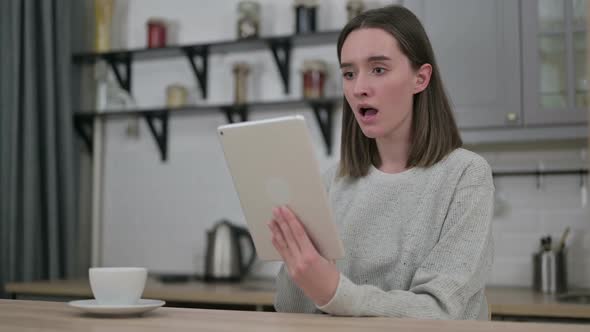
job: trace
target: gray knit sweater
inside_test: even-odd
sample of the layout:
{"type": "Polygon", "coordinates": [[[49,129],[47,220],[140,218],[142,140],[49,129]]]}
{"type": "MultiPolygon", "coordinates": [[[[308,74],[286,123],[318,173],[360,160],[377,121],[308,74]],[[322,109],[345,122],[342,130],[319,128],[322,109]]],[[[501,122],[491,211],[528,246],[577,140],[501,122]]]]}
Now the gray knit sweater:
{"type": "Polygon", "coordinates": [[[324,177],[334,216],[346,253],[345,258],[337,262],[340,279],[335,295],[326,306],[316,307],[291,280],[283,265],[278,275],[275,308],[279,312],[324,313],[348,316],[381,316],[444,319],[487,319],[487,304],[483,289],[491,269],[493,256],[493,244],[491,234],[491,224],[494,190],[490,167],[482,157],[464,149],[458,149],[430,168],[413,168],[397,174],[386,174],[371,166],[368,176],[355,180],[336,177],[337,166],[331,168],[324,177]]]}

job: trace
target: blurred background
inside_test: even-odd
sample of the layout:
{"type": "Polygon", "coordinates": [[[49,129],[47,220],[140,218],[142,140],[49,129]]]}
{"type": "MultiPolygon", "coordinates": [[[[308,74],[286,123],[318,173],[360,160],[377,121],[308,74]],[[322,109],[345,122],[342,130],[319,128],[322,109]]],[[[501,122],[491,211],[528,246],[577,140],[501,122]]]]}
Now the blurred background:
{"type": "MultiPolygon", "coordinates": [[[[568,289],[590,288],[590,211],[588,205],[588,143],[587,0],[401,0],[397,1],[189,0],[55,0],[49,1],[9,0],[0,2],[0,295],[3,283],[85,278],[89,266],[145,266],[153,276],[199,279],[206,273],[207,235],[222,219],[242,227],[246,224],[216,134],[216,127],[231,121],[251,120],[298,113],[306,117],[322,170],[338,161],[342,92],[335,45],[339,30],[358,12],[394,3],[409,7],[422,21],[431,40],[467,148],[483,155],[493,168],[496,190],[493,231],[496,247],[494,268],[489,278],[489,286],[533,288],[535,277],[534,255],[550,251],[566,257],[560,272],[568,289]]],[[[257,261],[247,272],[247,278],[273,278],[279,265],[257,261]]]]}

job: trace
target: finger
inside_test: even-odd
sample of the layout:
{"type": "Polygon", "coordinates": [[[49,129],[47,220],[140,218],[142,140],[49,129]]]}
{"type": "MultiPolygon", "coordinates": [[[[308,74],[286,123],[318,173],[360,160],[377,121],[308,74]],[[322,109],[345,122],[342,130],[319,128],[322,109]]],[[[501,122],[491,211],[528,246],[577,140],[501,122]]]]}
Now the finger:
{"type": "Polygon", "coordinates": [[[277,243],[277,249],[282,250],[288,249],[288,245],[285,240],[281,230],[278,226],[278,225],[275,219],[272,220],[272,221],[268,223],[269,228],[271,231],[272,236],[272,240],[277,243]]]}
{"type": "Polygon", "coordinates": [[[272,210],[274,215],[276,220],[277,218],[277,223],[281,230],[284,238],[290,251],[292,256],[295,258],[299,257],[300,253],[300,249],[291,229],[289,223],[285,220],[280,211],[280,208],[272,210]]]}
{"type": "Polygon", "coordinates": [[[281,207],[280,211],[283,217],[287,222],[289,224],[292,231],[295,239],[299,247],[302,252],[311,252],[309,251],[317,252],[317,250],[313,244],[304,226],[296,215],[287,207],[281,207]]]}
{"type": "Polygon", "coordinates": [[[290,262],[292,258],[286,242],[282,233],[282,232],[277,224],[276,220],[273,219],[268,225],[272,233],[272,237],[271,241],[273,245],[278,252],[286,263],[290,262]]]}

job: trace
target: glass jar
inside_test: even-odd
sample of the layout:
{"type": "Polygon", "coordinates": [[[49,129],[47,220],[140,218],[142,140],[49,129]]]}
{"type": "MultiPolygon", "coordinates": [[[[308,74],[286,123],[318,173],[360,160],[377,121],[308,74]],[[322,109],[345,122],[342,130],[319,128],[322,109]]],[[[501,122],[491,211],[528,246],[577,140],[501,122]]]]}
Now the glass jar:
{"type": "Polygon", "coordinates": [[[185,106],[187,102],[188,92],[187,88],[182,85],[178,84],[171,84],[166,89],[166,106],[172,108],[185,106]]]}
{"type": "Polygon", "coordinates": [[[233,67],[234,79],[234,104],[243,104],[247,102],[247,83],[248,75],[250,71],[250,67],[247,63],[243,62],[235,63],[233,67]]]}
{"type": "Polygon", "coordinates": [[[153,18],[148,20],[147,25],[147,44],[148,48],[157,48],[166,46],[166,22],[162,19],[153,18]]]}
{"type": "Polygon", "coordinates": [[[346,7],[347,11],[348,19],[349,21],[360,14],[364,11],[364,4],[362,0],[349,0],[346,7]]]}
{"type": "Polygon", "coordinates": [[[302,33],[312,33],[316,31],[316,20],[318,3],[314,0],[295,0],[294,4],[295,14],[295,32],[299,34],[302,33]]]}
{"type": "Polygon", "coordinates": [[[327,75],[327,66],[325,62],[321,60],[307,60],[303,62],[302,75],[302,81],[303,97],[311,99],[320,98],[324,97],[324,91],[325,83],[327,75]]]}
{"type": "Polygon", "coordinates": [[[237,33],[239,39],[253,38],[257,38],[259,36],[260,16],[260,6],[257,2],[253,1],[242,1],[238,3],[238,14],[237,33]]]}

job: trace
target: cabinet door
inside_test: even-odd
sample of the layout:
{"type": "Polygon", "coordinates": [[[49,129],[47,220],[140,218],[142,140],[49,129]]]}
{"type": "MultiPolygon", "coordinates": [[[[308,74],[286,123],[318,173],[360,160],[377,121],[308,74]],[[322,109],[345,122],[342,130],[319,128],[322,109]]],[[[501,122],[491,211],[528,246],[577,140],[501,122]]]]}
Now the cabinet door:
{"type": "Polygon", "coordinates": [[[521,81],[519,15],[518,16],[519,2],[514,0],[424,0],[418,4],[413,2],[412,7],[420,17],[431,40],[440,69],[442,78],[454,107],[458,124],[462,128],[480,128],[518,126],[521,122],[521,81]]]}
{"type": "Polygon", "coordinates": [[[523,64],[524,84],[523,88],[525,125],[550,125],[579,124],[586,122],[586,109],[588,105],[588,78],[586,68],[586,7],[589,0],[522,0],[523,64]]]}

